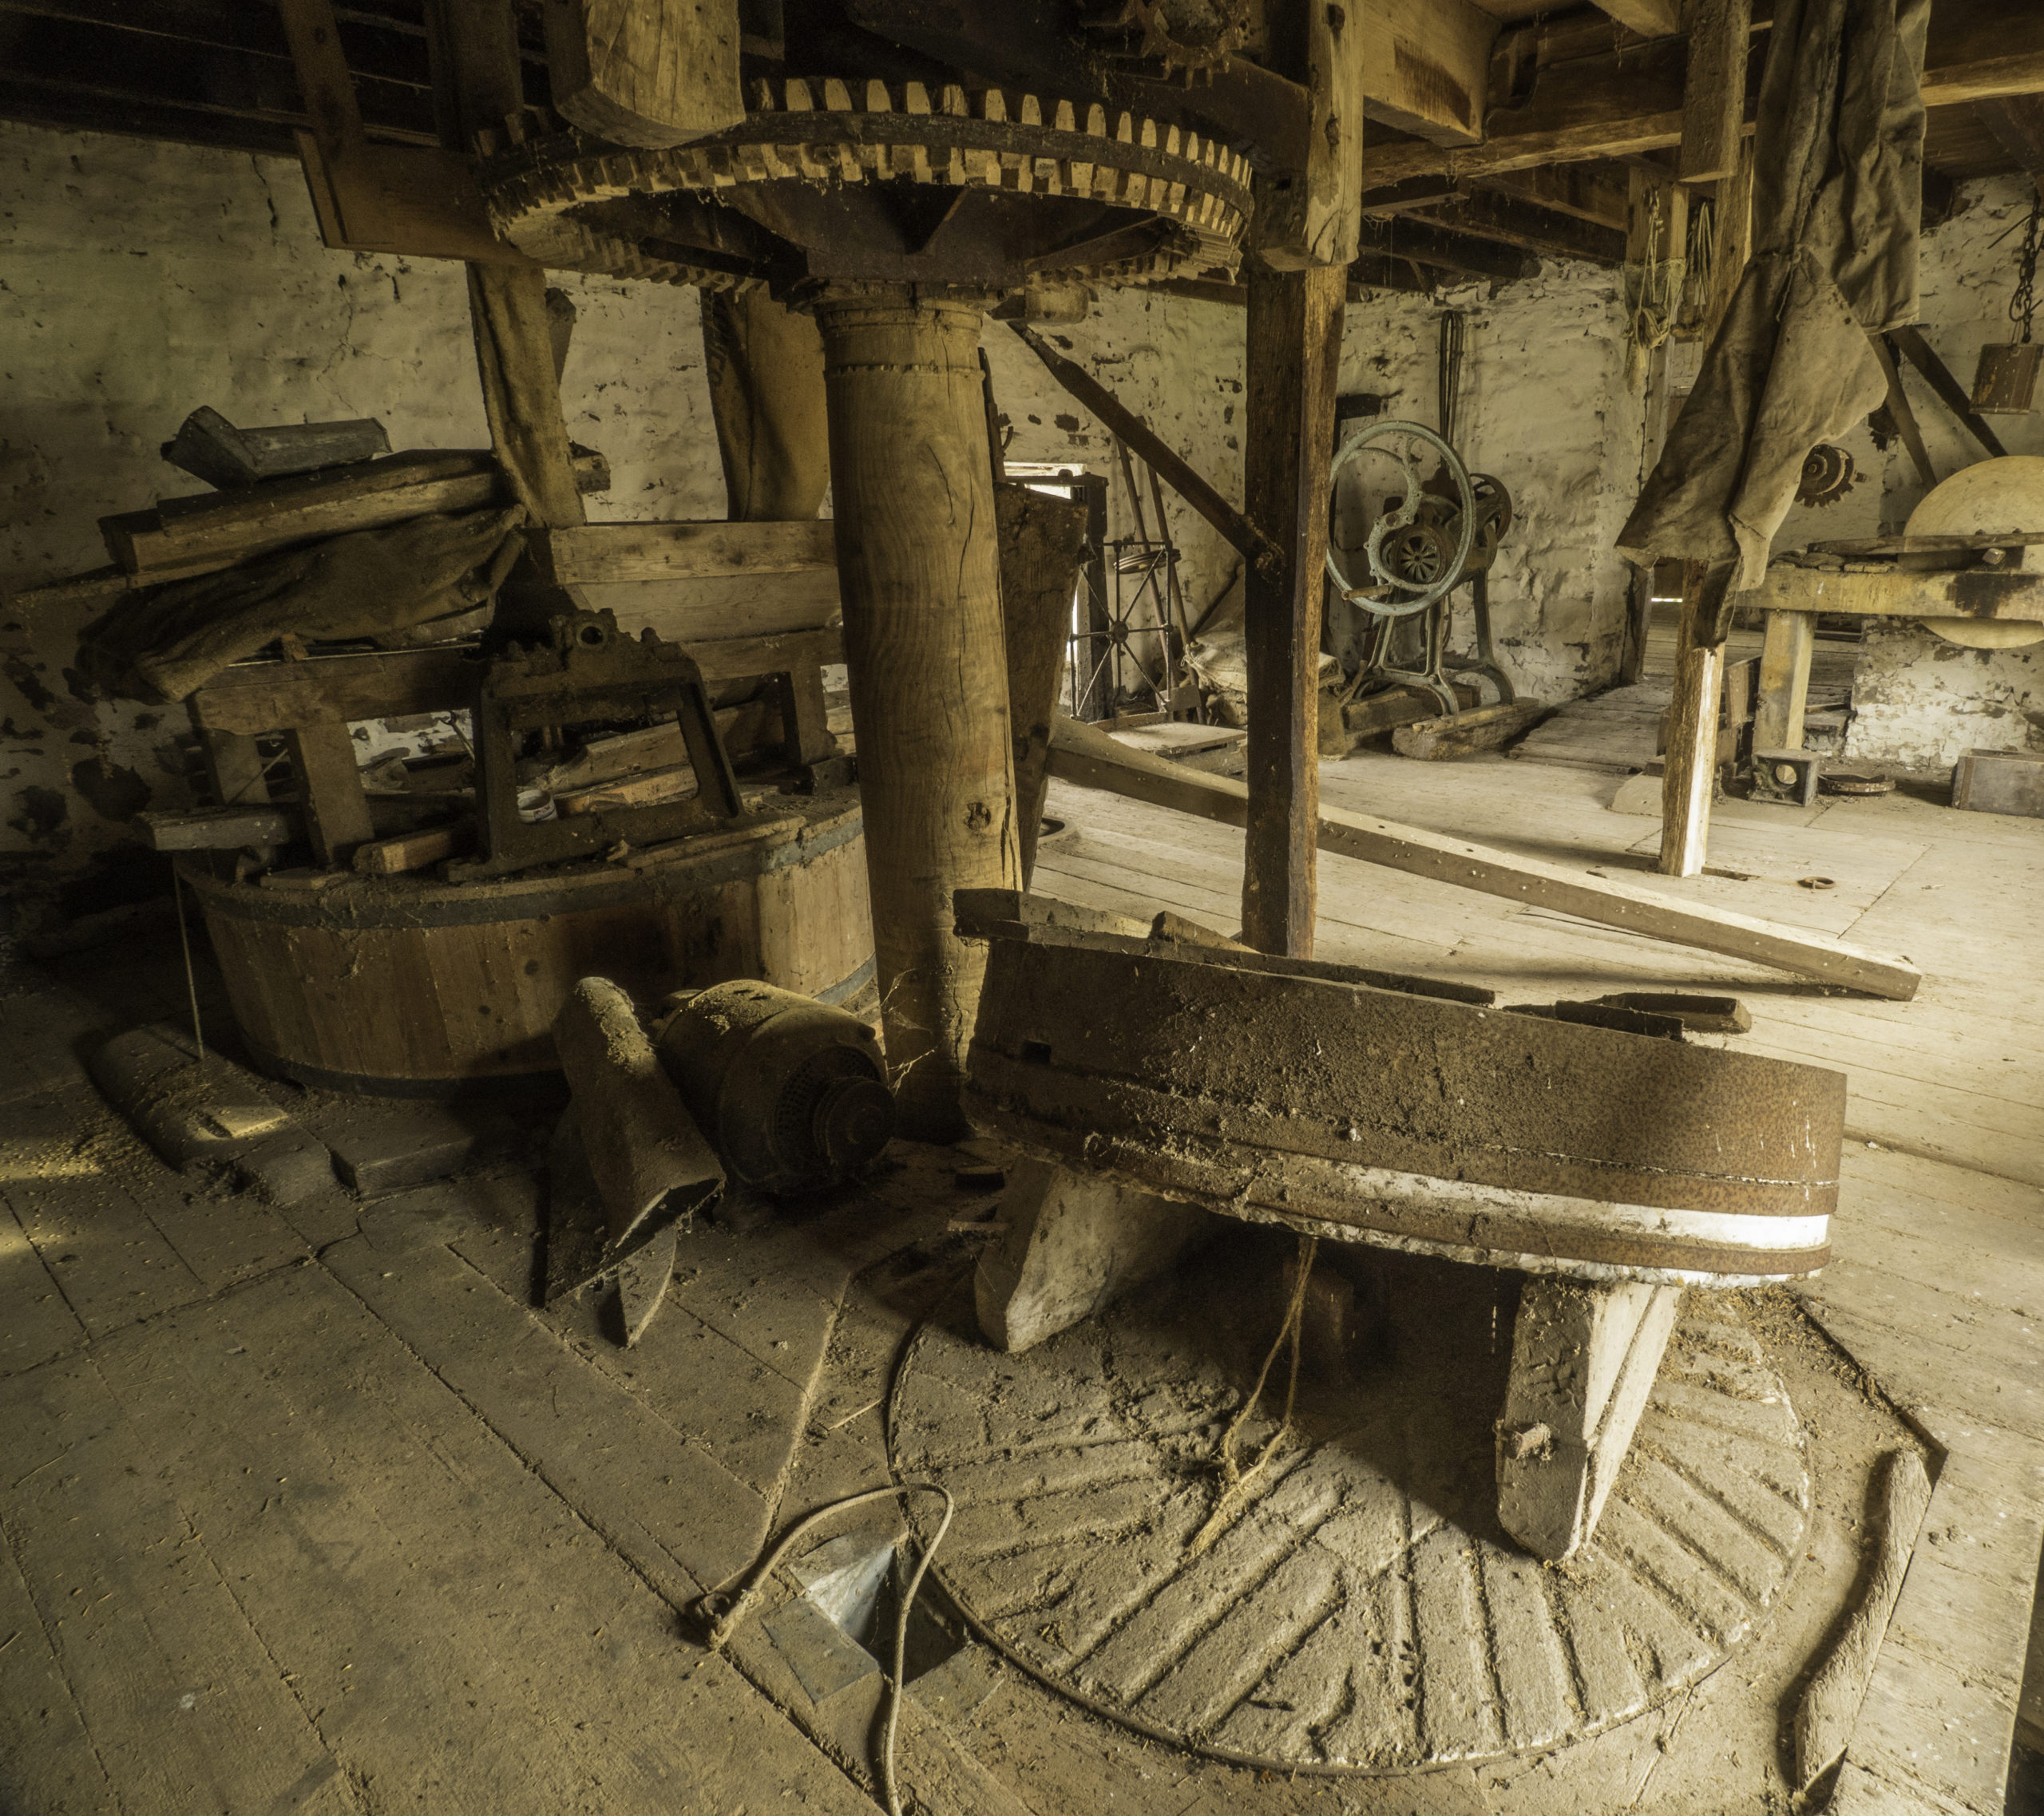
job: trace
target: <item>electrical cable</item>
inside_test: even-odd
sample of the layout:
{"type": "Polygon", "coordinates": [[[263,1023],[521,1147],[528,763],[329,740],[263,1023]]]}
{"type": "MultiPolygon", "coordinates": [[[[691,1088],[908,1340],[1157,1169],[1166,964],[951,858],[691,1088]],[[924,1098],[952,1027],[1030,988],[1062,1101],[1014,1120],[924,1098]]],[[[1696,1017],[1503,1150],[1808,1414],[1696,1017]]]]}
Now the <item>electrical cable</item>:
{"type": "Polygon", "coordinates": [[[180,878],[173,867],[172,872],[173,892],[192,1018],[197,1061],[202,1067],[205,1059],[200,1008],[196,988],[196,978],[188,936],[180,878]]]}
{"type": "Polygon", "coordinates": [[[818,1508],[796,1521],[745,1574],[736,1592],[715,1591],[699,1598],[694,1609],[704,1623],[705,1642],[711,1652],[720,1652],[732,1638],[747,1612],[786,1553],[806,1533],[834,1515],[881,1498],[921,1493],[938,1494],[945,1504],[945,1513],[901,1597],[896,1620],[889,1698],[879,1763],[879,1782],[889,1816],[903,1816],[893,1775],[897,1731],[902,1697],[908,1625],[917,1592],[956,1510],[950,1491],[930,1482],[904,1482],[862,1491],[818,1508]]]}

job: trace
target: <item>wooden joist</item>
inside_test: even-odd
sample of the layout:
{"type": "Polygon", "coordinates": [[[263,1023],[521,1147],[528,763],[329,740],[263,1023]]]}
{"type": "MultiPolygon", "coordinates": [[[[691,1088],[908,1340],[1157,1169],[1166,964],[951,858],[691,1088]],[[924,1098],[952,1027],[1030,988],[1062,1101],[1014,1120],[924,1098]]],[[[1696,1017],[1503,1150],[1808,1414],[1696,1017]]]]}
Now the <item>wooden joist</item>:
{"type": "MultiPolygon", "coordinates": [[[[1365,162],[1371,192],[1413,179],[1452,174],[1468,179],[1579,159],[1626,157],[1678,146],[1682,140],[1688,55],[1687,38],[1674,35],[1615,52],[1549,64],[1541,70],[1524,107],[1492,110],[1484,144],[1452,149],[1417,141],[1371,148],[1365,162]]],[[[1929,109],[2044,92],[2044,8],[2009,8],[1992,0],[1939,0],[1931,16],[1922,96],[1929,109]]],[[[1750,88],[1745,99],[1742,129],[1750,132],[1753,97],[1750,88]]]]}
{"type": "MultiPolygon", "coordinates": [[[[1907,1001],[1915,994],[1922,976],[1906,959],[1864,951],[1798,928],[1684,902],[1656,891],[1487,849],[1445,835],[1338,809],[1324,809],[1318,817],[1318,843],[1322,850],[1641,934],[1664,942],[1709,951],[1890,999],[1907,1001]]],[[[1132,751],[1091,727],[1061,718],[1052,741],[1052,772],[1059,779],[1240,827],[1247,822],[1247,790],[1240,781],[1199,773],[1132,751]]]]}
{"type": "Polygon", "coordinates": [[[1609,267],[1622,264],[1626,251],[1624,233],[1573,216],[1559,214],[1513,197],[1480,190],[1416,212],[1422,218],[1463,235],[1496,241],[1543,257],[1591,262],[1609,267]]]}
{"type": "Polygon", "coordinates": [[[1377,0],[1372,6],[1349,10],[1361,14],[1363,39],[1361,81],[1364,109],[1369,118],[1442,146],[1473,144],[1482,140],[1491,48],[1498,30],[1498,19],[1470,0],[1377,0]]]}

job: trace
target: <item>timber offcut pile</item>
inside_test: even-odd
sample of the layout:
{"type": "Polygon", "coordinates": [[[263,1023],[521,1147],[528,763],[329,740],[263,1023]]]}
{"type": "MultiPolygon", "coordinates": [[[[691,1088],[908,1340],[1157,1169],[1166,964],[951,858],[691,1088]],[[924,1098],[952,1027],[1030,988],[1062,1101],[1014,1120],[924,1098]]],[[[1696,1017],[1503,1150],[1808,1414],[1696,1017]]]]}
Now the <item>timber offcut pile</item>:
{"type": "Polygon", "coordinates": [[[473,635],[487,625],[496,594],[521,549],[516,532],[524,520],[487,450],[389,450],[384,429],[373,420],[240,430],[215,411],[200,409],[163,449],[166,460],[213,483],[212,492],[161,497],[153,507],[101,520],[111,565],[18,595],[14,603],[29,611],[67,604],[102,608],[80,637],[81,672],[105,694],[154,702],[181,700],[224,667],[286,639],[404,647],[473,635]]]}

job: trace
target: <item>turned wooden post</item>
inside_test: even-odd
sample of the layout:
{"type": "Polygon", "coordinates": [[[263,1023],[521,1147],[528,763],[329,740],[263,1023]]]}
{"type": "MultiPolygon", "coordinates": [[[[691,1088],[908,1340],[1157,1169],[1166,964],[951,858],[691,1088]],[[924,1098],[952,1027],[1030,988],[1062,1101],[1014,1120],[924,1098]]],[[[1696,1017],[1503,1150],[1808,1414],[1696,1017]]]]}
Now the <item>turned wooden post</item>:
{"type": "Polygon", "coordinates": [[[906,286],[826,290],[814,307],[823,338],[835,536],[886,1052],[905,1135],[923,1140],[953,1140],[965,1132],[958,1094],[984,964],[984,948],[956,937],[952,894],[959,888],[1020,886],[996,512],[977,352],[981,312],[969,303],[917,301],[906,286]]]}

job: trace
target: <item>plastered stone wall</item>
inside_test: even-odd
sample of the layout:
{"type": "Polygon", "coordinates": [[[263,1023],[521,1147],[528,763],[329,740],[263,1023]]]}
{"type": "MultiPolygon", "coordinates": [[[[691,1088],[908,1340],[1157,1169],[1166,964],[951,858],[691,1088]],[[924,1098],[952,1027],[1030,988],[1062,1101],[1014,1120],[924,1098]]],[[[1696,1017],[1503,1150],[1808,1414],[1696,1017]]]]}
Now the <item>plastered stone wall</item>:
{"type": "MultiPolygon", "coordinates": [[[[331,252],[320,244],[303,179],[293,162],[99,135],[68,135],[0,123],[0,586],[14,591],[105,563],[97,519],[205,487],[161,461],[158,447],[200,403],[248,425],[374,415],[398,448],[486,445],[460,267],[450,263],[331,252]]],[[[11,882],[73,872],[128,837],[125,821],[142,806],[177,807],[187,798],[170,739],[185,726],[182,711],[81,701],[69,683],[79,618],[0,611],[0,859],[11,882]]],[[[592,508],[610,516],[719,516],[724,502],[703,378],[695,292],[562,277],[580,311],[563,387],[571,434],[610,457],[614,489],[592,508]]]]}
{"type": "MultiPolygon", "coordinates": [[[[0,124],[0,586],[12,592],[105,563],[97,519],[204,487],[160,461],[157,448],[200,403],[247,425],[375,415],[399,448],[484,445],[461,271],[446,262],[333,252],[321,246],[301,175],[291,160],[0,124]]],[[[1491,586],[1504,660],[1527,691],[1560,698],[1608,678],[1616,659],[1626,576],[1609,548],[1637,479],[1638,407],[1619,380],[1618,313],[1611,276],[1582,267],[1553,267],[1490,299],[1482,286],[1445,300],[1468,314],[1460,438],[1474,465],[1505,481],[1519,512],[1491,586]]],[[[184,728],[182,711],[89,701],[71,683],[81,615],[0,610],[0,873],[12,884],[72,875],[126,843],[133,813],[187,804],[172,740],[184,728]]],[[[696,293],[561,275],[580,314],[562,389],[570,433],[608,457],[613,489],[589,502],[593,518],[717,518],[726,508],[703,374],[696,293]]],[[[1242,313],[1224,304],[1108,291],[1083,323],[1050,330],[1232,500],[1242,498],[1242,313]]],[[[989,322],[984,340],[1014,461],[1079,461],[1110,477],[1110,536],[1135,528],[1111,442],[1005,326],[989,322]]],[[[1341,386],[1392,394],[1393,412],[1432,421],[1436,303],[1387,294],[1350,306],[1341,386]]],[[[1226,588],[1239,564],[1222,538],[1167,490],[1187,608],[1195,621],[1226,588]]]]}
{"type": "MultiPolygon", "coordinates": [[[[1348,308],[1341,390],[1382,395],[1385,415],[1439,427],[1440,318],[1450,310],[1464,316],[1464,358],[1452,440],[1471,470],[1495,476],[1511,495],[1515,516],[1488,578],[1493,633],[1499,661],[1523,696],[1559,702],[1614,679],[1623,639],[1630,571],[1613,548],[1639,485],[1644,406],[1624,382],[1623,315],[1614,274],[1588,265],[1544,263],[1538,276],[1499,287],[1479,283],[1429,298],[1396,292],[1375,292],[1348,308]]],[[[1457,593],[1452,643],[1469,648],[1473,634],[1466,591],[1457,593]]],[[[1396,466],[1367,453],[1361,469],[1373,491],[1396,474],[1396,466]]]]}

